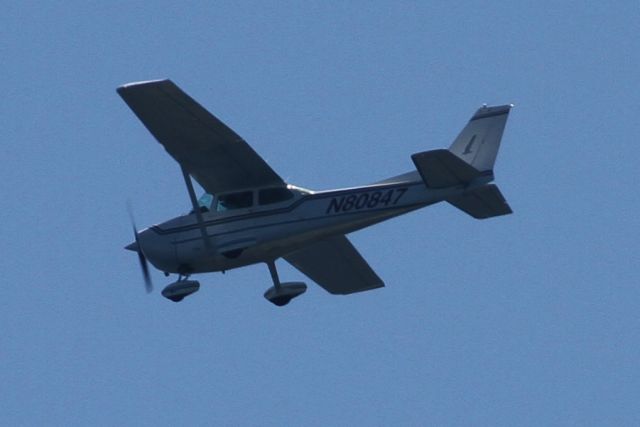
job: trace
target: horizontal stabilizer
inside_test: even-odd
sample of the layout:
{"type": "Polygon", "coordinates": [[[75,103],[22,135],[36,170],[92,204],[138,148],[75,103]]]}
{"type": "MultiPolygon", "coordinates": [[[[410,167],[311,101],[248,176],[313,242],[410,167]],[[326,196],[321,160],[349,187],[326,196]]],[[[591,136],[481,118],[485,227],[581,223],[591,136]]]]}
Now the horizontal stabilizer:
{"type": "Polygon", "coordinates": [[[479,171],[446,149],[437,149],[414,154],[411,157],[422,178],[427,186],[431,188],[443,188],[471,182],[480,175],[479,171]]]}
{"type": "Polygon", "coordinates": [[[510,214],[513,212],[503,196],[497,186],[493,184],[489,184],[478,188],[474,190],[447,200],[449,203],[473,217],[479,219],[484,219],[492,217],[510,214]]]}

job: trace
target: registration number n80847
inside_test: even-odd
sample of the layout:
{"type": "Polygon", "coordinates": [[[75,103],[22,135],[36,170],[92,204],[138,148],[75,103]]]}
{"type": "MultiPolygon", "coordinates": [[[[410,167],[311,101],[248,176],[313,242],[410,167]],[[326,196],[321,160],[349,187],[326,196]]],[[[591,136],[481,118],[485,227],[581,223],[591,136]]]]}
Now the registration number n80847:
{"type": "Polygon", "coordinates": [[[326,214],[348,212],[353,210],[372,209],[379,207],[395,206],[398,203],[407,190],[407,188],[396,188],[387,190],[378,190],[346,195],[332,198],[329,203],[326,214]]]}

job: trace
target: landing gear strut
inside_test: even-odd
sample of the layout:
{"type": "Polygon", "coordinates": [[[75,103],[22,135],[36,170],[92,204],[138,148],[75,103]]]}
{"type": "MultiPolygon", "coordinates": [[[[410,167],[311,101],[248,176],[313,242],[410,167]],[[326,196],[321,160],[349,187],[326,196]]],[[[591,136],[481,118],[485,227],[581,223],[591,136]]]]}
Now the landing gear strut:
{"type": "Polygon", "coordinates": [[[264,297],[275,305],[280,306],[286,305],[294,298],[304,293],[307,288],[306,284],[302,282],[292,282],[280,283],[280,282],[274,260],[267,263],[274,285],[265,292],[264,297]]]}

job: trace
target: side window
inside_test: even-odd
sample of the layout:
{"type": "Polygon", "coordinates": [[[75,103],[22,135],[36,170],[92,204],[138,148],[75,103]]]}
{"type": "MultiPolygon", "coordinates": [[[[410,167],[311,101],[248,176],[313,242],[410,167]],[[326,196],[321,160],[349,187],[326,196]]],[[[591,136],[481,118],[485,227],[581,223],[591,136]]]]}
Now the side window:
{"type": "Polygon", "coordinates": [[[217,204],[216,209],[218,212],[222,212],[230,210],[244,208],[248,208],[252,206],[253,202],[253,192],[249,191],[245,191],[247,192],[232,193],[219,196],[217,200],[217,204]]]}
{"type": "Polygon", "coordinates": [[[280,188],[273,188],[260,190],[258,198],[259,200],[259,204],[262,205],[277,203],[285,201],[293,198],[293,193],[286,188],[280,188]]]}

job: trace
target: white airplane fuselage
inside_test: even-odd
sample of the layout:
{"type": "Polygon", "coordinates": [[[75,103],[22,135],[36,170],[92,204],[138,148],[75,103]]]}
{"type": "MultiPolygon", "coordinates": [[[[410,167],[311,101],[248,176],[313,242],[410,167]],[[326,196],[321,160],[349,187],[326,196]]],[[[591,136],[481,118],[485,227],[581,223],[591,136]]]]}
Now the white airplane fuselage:
{"type": "Polygon", "coordinates": [[[469,184],[439,190],[426,187],[419,174],[415,173],[401,180],[350,188],[315,192],[307,194],[299,193],[292,199],[280,203],[221,212],[203,212],[202,217],[212,249],[207,248],[195,214],[183,215],[143,230],[139,235],[139,243],[145,255],[154,266],[163,272],[186,274],[223,271],[257,263],[273,261],[306,245],[331,236],[347,234],[417,209],[442,201],[490,181],[492,177],[469,184]]]}

